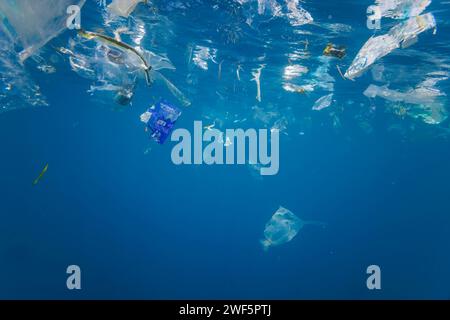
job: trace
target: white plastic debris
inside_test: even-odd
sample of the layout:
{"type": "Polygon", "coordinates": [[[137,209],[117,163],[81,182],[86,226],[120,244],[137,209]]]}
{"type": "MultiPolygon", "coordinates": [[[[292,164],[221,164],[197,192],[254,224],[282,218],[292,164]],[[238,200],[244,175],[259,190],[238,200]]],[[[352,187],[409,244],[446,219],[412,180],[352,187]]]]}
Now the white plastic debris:
{"type": "Polygon", "coordinates": [[[370,98],[374,98],[378,97],[395,103],[392,108],[395,110],[403,109],[403,113],[417,119],[420,119],[426,123],[431,124],[438,124],[447,119],[448,113],[445,107],[445,102],[437,100],[440,97],[446,96],[446,94],[435,87],[438,81],[448,80],[448,76],[442,75],[432,74],[428,74],[427,78],[413,89],[410,89],[404,92],[390,89],[386,86],[381,87],[375,85],[371,85],[364,91],[364,95],[370,98]]]}
{"type": "Polygon", "coordinates": [[[335,80],[333,76],[330,75],[329,71],[331,63],[331,57],[322,56],[318,58],[318,59],[321,64],[319,66],[312,75],[313,79],[312,84],[324,90],[329,92],[333,92],[334,90],[334,84],[335,80]]]}
{"type": "Polygon", "coordinates": [[[8,1],[2,0],[0,3],[0,29],[7,33],[12,41],[20,43],[22,49],[19,55],[21,60],[24,61],[42,47],[49,41],[66,29],[69,16],[67,12],[68,7],[72,5],[77,5],[81,8],[84,4],[86,0],[41,0],[37,1],[23,0],[8,1]]]}
{"type": "Polygon", "coordinates": [[[406,47],[405,43],[409,42],[413,39],[417,38],[419,34],[425,31],[436,28],[436,21],[433,14],[430,13],[411,18],[402,23],[399,24],[390,29],[389,34],[397,40],[402,47],[406,47]]]}
{"type": "Polygon", "coordinates": [[[209,69],[208,61],[212,61],[213,63],[217,63],[216,61],[217,49],[211,48],[205,46],[201,46],[197,45],[194,49],[193,51],[193,55],[192,60],[196,66],[206,71],[207,70],[209,69]]]}
{"type": "MultiPolygon", "coordinates": [[[[98,85],[91,87],[90,94],[99,91],[103,91],[118,92],[117,98],[120,104],[126,104],[127,100],[131,101],[137,82],[137,78],[143,76],[141,59],[136,59],[136,56],[125,50],[119,47],[100,42],[87,42],[81,39],[69,40],[70,48],[59,51],[69,55],[69,59],[72,70],[81,76],[95,81],[98,85]]],[[[180,102],[184,106],[189,106],[190,102],[179,89],[162,74],[159,70],[166,69],[175,69],[168,58],[140,48],[135,49],[143,56],[152,69],[148,71],[148,83],[156,81],[164,85],[180,102]]]]}
{"type": "Polygon", "coordinates": [[[375,37],[371,37],[364,45],[359,52],[346,72],[344,76],[349,79],[353,79],[361,75],[373,64],[381,58],[387,55],[401,46],[406,47],[416,40],[417,36],[421,33],[425,31],[436,27],[436,22],[434,16],[430,13],[412,18],[391,28],[387,34],[375,37]]]}
{"type": "Polygon", "coordinates": [[[14,44],[5,35],[0,27],[0,68],[1,72],[0,79],[0,114],[4,112],[27,107],[35,107],[48,106],[45,97],[41,94],[39,86],[36,84],[21,63],[18,56],[14,50],[14,44]]]}
{"type": "Polygon", "coordinates": [[[252,81],[254,81],[256,82],[257,90],[257,95],[256,97],[257,101],[261,102],[262,101],[261,94],[261,86],[260,79],[262,70],[265,66],[266,65],[261,65],[260,67],[252,71],[252,77],[253,75],[252,81]]]}
{"type": "Polygon", "coordinates": [[[265,239],[260,242],[263,246],[264,250],[268,250],[269,247],[276,246],[286,243],[292,240],[298,233],[302,226],[302,221],[290,211],[280,206],[280,207],[272,217],[267,223],[265,227],[264,233],[265,239]]]}
{"type": "Polygon", "coordinates": [[[141,114],[140,118],[141,122],[145,123],[146,124],[148,123],[152,115],[152,113],[148,111],[147,111],[142,114],[141,114]]]}
{"type": "Polygon", "coordinates": [[[312,109],[318,111],[327,108],[332,104],[333,94],[334,93],[332,93],[318,99],[315,103],[312,109]]]}
{"type": "Polygon", "coordinates": [[[258,0],[258,14],[261,15],[265,14],[267,11],[270,15],[274,16],[278,16],[282,15],[282,8],[280,4],[278,4],[276,0],[258,0]]]}
{"type": "Polygon", "coordinates": [[[377,82],[383,81],[384,77],[385,68],[383,64],[376,64],[378,65],[374,65],[371,71],[372,71],[372,77],[374,81],[379,81],[377,82]]]}
{"type": "Polygon", "coordinates": [[[270,247],[279,245],[284,244],[292,240],[305,225],[317,225],[324,226],[323,222],[309,221],[304,221],[295,215],[289,210],[280,206],[279,208],[272,217],[266,224],[264,232],[265,239],[261,240],[264,250],[268,250],[270,247]]]}
{"type": "Polygon", "coordinates": [[[107,6],[108,10],[108,11],[116,15],[121,16],[127,18],[136,8],[139,3],[147,1],[145,0],[113,0],[113,2],[107,6]]]}
{"type": "Polygon", "coordinates": [[[297,64],[292,64],[287,66],[286,66],[284,70],[283,77],[284,80],[289,81],[294,79],[305,74],[309,71],[307,67],[297,64]]]}
{"type": "Polygon", "coordinates": [[[439,81],[449,79],[445,77],[436,78],[431,77],[417,85],[414,89],[410,89],[405,92],[401,92],[396,90],[392,90],[385,86],[380,87],[372,84],[364,91],[364,95],[371,98],[379,97],[389,101],[398,102],[403,102],[411,104],[427,104],[435,102],[436,98],[440,96],[445,96],[445,93],[441,92],[439,89],[435,88],[435,84],[439,81]]]}
{"type": "Polygon", "coordinates": [[[410,108],[407,112],[408,115],[416,119],[418,119],[428,124],[433,125],[437,125],[445,121],[448,117],[448,112],[443,103],[433,103],[425,105],[418,105],[410,108]]]}
{"type": "Polygon", "coordinates": [[[314,84],[310,84],[302,85],[302,86],[290,83],[284,83],[283,85],[283,89],[286,91],[290,92],[303,94],[311,92],[313,92],[315,88],[315,86],[314,84]]]}
{"type": "MultiPolygon", "coordinates": [[[[320,64],[314,72],[312,72],[310,79],[305,79],[302,84],[297,84],[286,82],[283,83],[283,89],[289,92],[300,93],[306,93],[314,91],[318,88],[328,92],[334,92],[334,84],[335,80],[334,77],[329,74],[329,70],[331,62],[331,57],[320,56],[318,60],[320,64]]],[[[306,68],[301,71],[307,72],[308,69],[306,68]]]]}
{"type": "Polygon", "coordinates": [[[404,19],[417,16],[421,14],[430,4],[432,0],[376,0],[375,4],[379,9],[382,17],[385,17],[395,19],[404,19]]]}
{"type": "Polygon", "coordinates": [[[314,21],[310,13],[304,9],[300,6],[300,0],[286,0],[286,3],[288,11],[287,16],[291,25],[294,26],[300,26],[311,23],[314,21]]]}

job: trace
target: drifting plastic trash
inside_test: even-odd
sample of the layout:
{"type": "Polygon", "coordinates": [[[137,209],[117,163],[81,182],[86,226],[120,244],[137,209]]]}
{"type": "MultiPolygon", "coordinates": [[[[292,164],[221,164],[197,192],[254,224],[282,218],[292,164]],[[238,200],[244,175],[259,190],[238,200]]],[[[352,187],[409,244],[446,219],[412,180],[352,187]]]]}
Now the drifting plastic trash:
{"type": "Polygon", "coordinates": [[[402,48],[407,48],[411,44],[412,40],[417,41],[417,36],[421,33],[428,30],[436,28],[436,21],[434,16],[430,13],[411,18],[397,25],[390,29],[389,34],[397,40],[399,44],[402,48]]]}
{"type": "Polygon", "coordinates": [[[447,95],[435,87],[437,83],[448,79],[448,74],[429,73],[424,81],[418,84],[414,89],[410,89],[405,92],[401,92],[389,89],[387,86],[380,87],[375,85],[371,85],[365,90],[364,95],[370,98],[380,97],[387,100],[395,102],[403,102],[411,104],[422,104],[433,103],[438,97],[447,95]]]}
{"type": "Polygon", "coordinates": [[[328,92],[334,92],[334,84],[335,80],[334,77],[329,74],[329,70],[332,58],[325,56],[319,56],[318,60],[320,64],[315,71],[311,74],[311,78],[307,79],[301,84],[297,84],[285,82],[283,84],[283,89],[289,92],[298,93],[303,94],[315,91],[318,88],[328,92]]]}
{"type": "Polygon", "coordinates": [[[423,120],[425,123],[432,124],[438,124],[447,119],[448,115],[444,102],[438,101],[438,98],[447,95],[435,87],[436,83],[447,79],[449,78],[446,76],[442,76],[436,77],[430,76],[413,89],[410,89],[405,92],[390,89],[386,86],[381,87],[375,85],[371,85],[364,91],[364,95],[370,98],[374,98],[378,97],[396,103],[401,102],[400,107],[394,105],[393,110],[402,114],[406,114],[414,118],[423,120]]]}
{"type": "Polygon", "coordinates": [[[407,109],[407,114],[413,118],[418,119],[428,124],[433,125],[437,125],[445,121],[448,117],[448,112],[443,103],[433,103],[425,105],[419,105],[413,106],[407,109]]]}
{"type": "Polygon", "coordinates": [[[313,18],[309,12],[304,9],[300,6],[300,0],[286,0],[286,3],[288,11],[287,16],[292,26],[300,26],[314,22],[313,18]]]}
{"type": "Polygon", "coordinates": [[[346,54],[346,50],[345,47],[339,46],[339,47],[331,43],[329,43],[325,48],[323,52],[324,55],[326,56],[335,57],[340,59],[344,58],[346,54]]]}
{"type": "Polygon", "coordinates": [[[279,208],[272,217],[267,223],[265,227],[264,233],[265,239],[261,240],[261,244],[262,244],[265,251],[269,249],[270,247],[279,245],[284,244],[292,240],[305,225],[315,225],[324,226],[324,223],[315,221],[304,221],[295,215],[289,210],[280,206],[279,208]]]}
{"type": "Polygon", "coordinates": [[[258,14],[261,15],[265,14],[267,12],[273,16],[280,16],[282,13],[282,8],[280,4],[278,4],[276,0],[258,0],[258,14]]]}
{"type": "Polygon", "coordinates": [[[41,180],[48,170],[48,166],[50,165],[46,164],[42,171],[40,173],[38,177],[33,181],[33,185],[37,185],[41,180]]]}
{"type": "Polygon", "coordinates": [[[378,8],[379,8],[381,16],[394,19],[404,19],[417,16],[421,14],[429,5],[433,1],[429,0],[376,0],[375,3],[378,8]]]}
{"type": "Polygon", "coordinates": [[[158,81],[165,85],[174,96],[181,102],[183,106],[189,106],[190,102],[179,89],[175,87],[172,83],[157,70],[166,69],[175,69],[166,57],[159,56],[147,50],[132,47],[125,43],[104,35],[88,31],[80,30],[78,42],[74,40],[70,42],[70,49],[61,48],[59,51],[70,56],[69,60],[73,70],[86,78],[96,81],[98,84],[91,88],[91,92],[98,91],[104,91],[117,92],[115,99],[119,104],[124,105],[128,104],[132,99],[136,85],[138,76],[143,74],[148,86],[152,85],[154,81],[158,81]],[[114,90],[114,88],[119,88],[119,90],[114,90]],[[92,42],[93,46],[88,45],[92,42]]]}
{"type": "MultiPolygon", "coordinates": [[[[107,44],[84,41],[80,37],[80,41],[74,40],[70,40],[70,49],[60,48],[60,52],[69,55],[69,60],[72,70],[83,77],[94,81],[88,92],[92,94],[97,93],[106,94],[105,98],[111,97],[119,104],[123,106],[130,104],[133,97],[137,82],[138,76],[142,74],[141,62],[124,50],[120,48],[106,45],[107,44]]],[[[150,76],[148,78],[150,82],[150,76]]]]}
{"type": "Polygon", "coordinates": [[[262,69],[264,69],[265,65],[262,65],[258,68],[253,70],[252,73],[252,77],[253,75],[252,81],[255,81],[256,83],[257,91],[256,100],[260,102],[262,101],[261,94],[261,84],[260,80],[262,69]]]}
{"type": "Polygon", "coordinates": [[[318,111],[327,108],[332,104],[333,94],[332,92],[331,94],[324,96],[318,99],[315,103],[312,109],[318,111]]]}
{"type": "Polygon", "coordinates": [[[391,28],[387,34],[375,37],[371,37],[364,45],[359,52],[346,72],[344,76],[349,79],[353,79],[361,75],[373,64],[381,58],[387,55],[396,49],[402,47],[404,48],[412,44],[416,41],[419,34],[425,31],[436,27],[436,22],[434,16],[430,13],[412,18],[391,28]]]}
{"type": "Polygon", "coordinates": [[[7,33],[12,42],[19,42],[21,49],[19,56],[22,62],[32,55],[49,41],[66,29],[67,20],[69,16],[67,12],[68,7],[72,5],[77,5],[81,8],[84,4],[86,0],[41,0],[37,1],[23,0],[2,0],[0,3],[0,29],[7,33]]]}
{"type": "Polygon", "coordinates": [[[175,124],[181,114],[181,110],[165,101],[161,101],[147,110],[147,111],[140,116],[141,121],[146,124],[146,131],[149,131],[151,134],[151,138],[160,144],[163,144],[168,137],[170,135],[175,124]]]}
{"type": "Polygon", "coordinates": [[[315,85],[311,84],[304,85],[302,86],[290,83],[284,83],[283,85],[283,89],[289,92],[304,94],[309,93],[314,91],[315,85]]]}
{"type": "Polygon", "coordinates": [[[192,60],[196,66],[206,71],[207,71],[209,67],[208,62],[209,60],[213,62],[213,63],[217,63],[216,61],[217,49],[196,45],[192,52],[192,60]]]}
{"type": "Polygon", "coordinates": [[[33,81],[28,73],[27,73],[14,49],[14,44],[5,34],[0,27],[0,68],[1,72],[0,79],[0,114],[4,112],[27,107],[46,106],[48,105],[44,96],[41,94],[39,86],[33,81]]]}
{"type": "Polygon", "coordinates": [[[93,40],[94,39],[108,46],[117,49],[113,51],[109,50],[107,54],[108,54],[108,59],[112,62],[119,64],[124,62],[124,56],[126,53],[129,60],[134,59],[133,64],[143,70],[148,85],[152,84],[151,83],[149,71],[153,68],[147,61],[141,52],[129,45],[125,43],[105,35],[89,31],[79,30],[78,34],[82,37],[89,40],[93,40]]]}
{"type": "Polygon", "coordinates": [[[251,0],[234,0],[242,5],[249,3],[257,2],[257,11],[255,14],[251,9],[247,12],[246,17],[247,15],[246,23],[250,25],[254,25],[256,16],[269,16],[271,20],[274,16],[279,18],[284,17],[288,20],[291,26],[297,27],[314,22],[313,18],[309,12],[300,6],[300,0],[285,0],[281,1],[277,0],[259,0],[255,1],[251,0]]]}
{"type": "Polygon", "coordinates": [[[113,2],[107,6],[108,11],[116,15],[128,18],[130,14],[134,11],[139,3],[146,3],[149,1],[147,0],[113,0],[113,2]]]}
{"type": "Polygon", "coordinates": [[[297,64],[292,64],[285,67],[283,75],[283,79],[287,81],[290,81],[305,74],[309,72],[309,70],[307,67],[297,64]]]}
{"type": "Polygon", "coordinates": [[[376,37],[371,37],[364,45],[361,49],[344,75],[347,79],[353,79],[361,75],[373,64],[378,60],[383,57],[387,55],[391,52],[399,47],[398,42],[394,38],[389,35],[383,35],[376,37]]]}
{"type": "Polygon", "coordinates": [[[409,90],[405,92],[400,92],[396,90],[392,90],[385,86],[380,87],[372,84],[364,91],[364,95],[370,98],[378,97],[394,102],[403,102],[411,104],[422,104],[433,103],[438,96],[443,96],[445,94],[433,88],[419,87],[409,90]]]}

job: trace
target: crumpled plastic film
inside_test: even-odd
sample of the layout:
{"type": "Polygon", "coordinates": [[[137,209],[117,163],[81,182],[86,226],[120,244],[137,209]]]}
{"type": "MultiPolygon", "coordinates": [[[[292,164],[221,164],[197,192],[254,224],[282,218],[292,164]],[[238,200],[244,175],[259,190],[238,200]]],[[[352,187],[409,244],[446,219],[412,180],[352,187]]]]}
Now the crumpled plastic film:
{"type": "Polygon", "coordinates": [[[7,30],[12,38],[17,39],[23,50],[19,53],[21,61],[25,60],[33,54],[48,42],[66,29],[67,20],[69,16],[67,12],[67,8],[72,5],[77,5],[81,8],[84,4],[86,0],[40,0],[36,1],[22,0],[1,0],[0,5],[0,28],[7,30]]]}

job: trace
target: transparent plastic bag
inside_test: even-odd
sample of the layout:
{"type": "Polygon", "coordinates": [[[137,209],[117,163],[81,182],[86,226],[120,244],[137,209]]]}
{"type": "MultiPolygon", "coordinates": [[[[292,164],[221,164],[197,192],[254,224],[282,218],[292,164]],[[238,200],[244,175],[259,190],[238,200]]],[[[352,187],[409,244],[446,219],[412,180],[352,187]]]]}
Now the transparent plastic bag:
{"type": "Polygon", "coordinates": [[[405,48],[415,43],[419,34],[430,29],[436,28],[436,22],[434,16],[430,13],[411,18],[391,28],[387,34],[382,35],[370,38],[361,49],[346,72],[345,77],[349,79],[353,79],[361,75],[372,65],[377,61],[390,53],[394,50],[401,47],[405,48]]]}
{"type": "Polygon", "coordinates": [[[280,206],[279,208],[272,217],[267,223],[265,227],[264,233],[265,239],[261,240],[264,250],[268,250],[270,247],[279,245],[284,244],[292,240],[305,225],[315,225],[324,226],[324,223],[316,221],[304,221],[298,217],[289,210],[280,206]]]}
{"type": "Polygon", "coordinates": [[[136,8],[138,4],[142,2],[146,2],[148,0],[113,0],[111,4],[108,5],[108,10],[113,13],[119,16],[121,16],[127,18],[136,8]]]}
{"type": "Polygon", "coordinates": [[[5,29],[12,39],[17,39],[23,50],[19,54],[21,61],[24,61],[48,42],[65,30],[68,17],[67,8],[72,5],[77,5],[81,8],[84,4],[86,0],[39,0],[35,1],[25,0],[0,0],[0,28],[5,29]]]}

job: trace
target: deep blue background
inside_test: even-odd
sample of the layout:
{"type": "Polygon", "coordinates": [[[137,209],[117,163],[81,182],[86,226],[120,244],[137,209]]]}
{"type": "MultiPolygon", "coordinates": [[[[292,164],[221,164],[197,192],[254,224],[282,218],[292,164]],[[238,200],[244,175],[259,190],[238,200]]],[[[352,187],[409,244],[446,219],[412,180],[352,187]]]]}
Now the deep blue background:
{"type": "MultiPolygon", "coordinates": [[[[191,298],[284,298],[450,298],[450,205],[449,198],[450,170],[450,150],[448,140],[428,134],[429,127],[419,125],[414,134],[401,137],[386,129],[390,125],[384,110],[370,117],[372,131],[369,135],[357,128],[354,117],[342,115],[342,127],[335,131],[325,116],[314,114],[304,136],[299,135],[301,120],[291,125],[289,135],[281,136],[280,171],[277,176],[260,178],[252,174],[247,166],[174,166],[170,161],[171,143],[160,146],[148,140],[138,117],[152,101],[143,82],[131,109],[121,112],[112,111],[113,106],[99,106],[85,93],[90,83],[73,72],[61,61],[57,73],[48,75],[29,69],[51,103],[49,107],[11,111],[0,115],[0,298],[191,298]],[[305,227],[292,242],[264,252],[259,244],[265,225],[280,204],[302,218],[327,222],[327,228],[305,227]],[[82,269],[82,290],[77,292],[66,290],[66,266],[77,263],[82,269]],[[365,269],[373,263],[382,268],[382,291],[367,291],[365,269]],[[32,182],[47,162],[50,169],[36,187],[32,182]]],[[[167,75],[188,94],[194,103],[184,113],[177,127],[192,129],[193,120],[202,120],[212,107],[218,113],[228,108],[242,117],[252,118],[249,108],[254,105],[254,84],[248,81],[250,68],[246,68],[247,86],[240,101],[220,101],[215,93],[228,79],[217,80],[217,68],[204,73],[187,64],[185,44],[202,40],[188,37],[175,25],[174,30],[176,39],[166,51],[178,70],[167,75]],[[184,83],[188,72],[200,73],[196,88],[184,83]]],[[[343,3],[347,10],[308,1],[305,5],[318,22],[332,14],[333,22],[352,24],[356,30],[353,36],[341,40],[349,49],[347,65],[371,33],[365,27],[365,4],[343,3]]],[[[293,96],[283,91],[275,79],[265,78],[263,70],[263,106],[270,101],[279,109],[293,108],[297,119],[304,118],[316,97],[293,96]]],[[[361,93],[370,82],[370,78],[361,78],[356,83],[344,81],[333,71],[336,81],[336,99],[343,104],[347,100],[368,101],[361,93]]],[[[436,36],[426,35],[413,49],[448,53],[448,25],[444,24],[436,36]]],[[[449,18],[448,12],[436,1],[427,12],[435,12],[439,22],[449,18]]],[[[312,56],[318,56],[327,40],[312,44],[312,56]]],[[[253,55],[258,49],[240,47],[239,55],[253,55]]],[[[277,62],[277,52],[271,51],[267,59],[277,62]]],[[[189,19],[175,15],[172,20],[187,23],[189,19]]],[[[88,3],[86,14],[97,14],[88,3]]],[[[169,95],[162,89],[155,96],[169,95]]],[[[191,29],[197,28],[193,19],[191,29]]]]}

